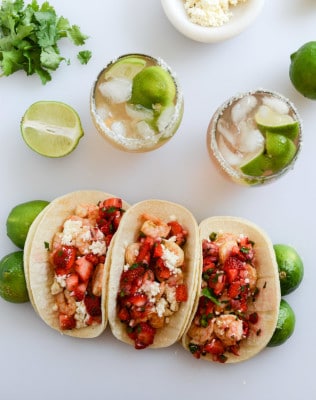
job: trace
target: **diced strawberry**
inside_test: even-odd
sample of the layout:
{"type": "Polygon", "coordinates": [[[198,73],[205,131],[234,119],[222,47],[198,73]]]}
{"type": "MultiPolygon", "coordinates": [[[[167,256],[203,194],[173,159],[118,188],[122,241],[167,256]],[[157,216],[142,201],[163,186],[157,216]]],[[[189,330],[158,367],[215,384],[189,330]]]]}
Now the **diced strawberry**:
{"type": "Polygon", "coordinates": [[[122,200],[119,198],[111,198],[104,200],[102,206],[107,208],[109,207],[113,207],[121,209],[122,207],[122,200]]]}
{"type": "Polygon", "coordinates": [[[210,342],[205,345],[204,344],[203,350],[205,350],[205,352],[215,355],[219,355],[224,353],[225,349],[225,348],[222,342],[218,339],[212,339],[211,342],[210,342]]]}
{"type": "Polygon", "coordinates": [[[176,243],[181,246],[186,242],[186,240],[188,233],[186,230],[184,230],[182,226],[179,222],[175,221],[171,221],[167,223],[169,224],[167,225],[171,227],[171,229],[169,233],[169,237],[175,236],[176,238],[176,243]]]}
{"type": "Polygon", "coordinates": [[[101,309],[101,299],[100,297],[92,296],[86,296],[84,300],[84,301],[88,314],[94,317],[100,316],[102,314],[101,309]]]}
{"type": "Polygon", "coordinates": [[[79,282],[79,278],[78,274],[74,273],[70,273],[66,278],[66,286],[67,290],[71,292],[72,291],[78,286],[79,282]]]}
{"type": "Polygon", "coordinates": [[[154,271],[157,279],[160,281],[167,280],[171,275],[171,271],[165,265],[162,259],[160,257],[159,260],[158,258],[154,267],[154,271]]]}
{"type": "Polygon", "coordinates": [[[236,277],[237,279],[239,273],[237,269],[235,268],[230,268],[226,270],[226,274],[228,282],[231,283],[236,280],[236,277]]]}
{"type": "Polygon", "coordinates": [[[180,284],[176,286],[176,301],[179,302],[183,302],[187,301],[188,297],[188,293],[187,286],[184,284],[180,284]]]}
{"type": "Polygon", "coordinates": [[[76,248],[72,246],[61,246],[61,247],[55,250],[53,254],[52,258],[56,271],[57,274],[62,274],[66,272],[67,273],[73,266],[75,262],[76,258],[76,248]]]}
{"type": "Polygon", "coordinates": [[[129,299],[129,302],[133,305],[137,307],[141,307],[145,305],[148,299],[146,295],[144,294],[142,294],[138,293],[140,294],[136,294],[132,295],[129,299]]]}
{"type": "Polygon", "coordinates": [[[93,270],[93,266],[92,262],[88,261],[85,256],[84,256],[77,259],[75,265],[75,270],[78,274],[81,280],[85,282],[88,281],[92,274],[93,270]]]}
{"type": "Polygon", "coordinates": [[[238,281],[234,281],[229,287],[228,292],[228,296],[232,299],[238,297],[241,291],[241,283],[238,281]]]}
{"type": "Polygon", "coordinates": [[[87,260],[93,264],[94,265],[96,265],[100,263],[99,256],[95,255],[97,254],[90,253],[86,255],[85,256],[86,260],[87,260]]]}
{"type": "Polygon", "coordinates": [[[120,320],[120,321],[124,322],[128,322],[130,319],[130,315],[128,309],[126,307],[122,307],[119,311],[118,313],[118,317],[120,320]]]}
{"type": "Polygon", "coordinates": [[[83,283],[79,283],[73,290],[72,293],[76,300],[77,301],[81,301],[84,299],[87,288],[87,282],[81,282],[83,283]]]}
{"type": "Polygon", "coordinates": [[[70,330],[75,328],[76,326],[76,321],[74,317],[75,316],[70,316],[63,314],[59,314],[59,323],[60,329],[65,330],[70,330]]]}
{"type": "Polygon", "coordinates": [[[242,269],[244,268],[244,264],[243,261],[239,260],[237,257],[229,256],[224,263],[223,269],[226,271],[226,270],[231,269],[242,269]]]}
{"type": "Polygon", "coordinates": [[[161,243],[158,242],[154,244],[154,248],[153,255],[154,258],[162,257],[163,253],[163,248],[161,244],[161,243]]]}
{"type": "Polygon", "coordinates": [[[149,264],[151,259],[151,251],[153,244],[153,242],[151,238],[146,238],[141,244],[139,250],[139,252],[136,258],[136,263],[142,263],[149,264]]]}
{"type": "Polygon", "coordinates": [[[153,344],[156,331],[156,330],[147,323],[145,322],[140,322],[135,328],[136,335],[135,344],[135,349],[143,349],[147,347],[152,344],[153,344]]]}

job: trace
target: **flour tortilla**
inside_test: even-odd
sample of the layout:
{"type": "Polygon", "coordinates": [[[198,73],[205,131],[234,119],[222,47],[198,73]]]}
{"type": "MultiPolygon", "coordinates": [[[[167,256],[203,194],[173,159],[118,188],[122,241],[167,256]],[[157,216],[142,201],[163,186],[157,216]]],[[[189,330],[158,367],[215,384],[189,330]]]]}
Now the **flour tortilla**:
{"type": "MultiPolygon", "coordinates": [[[[53,295],[51,293],[51,288],[54,278],[54,271],[48,260],[49,255],[45,243],[51,245],[53,237],[63,224],[66,218],[73,214],[77,205],[84,203],[88,203],[95,204],[108,198],[117,197],[101,191],[86,191],[78,191],[67,194],[52,201],[35,220],[32,225],[26,241],[24,261],[26,274],[27,286],[30,294],[30,298],[35,310],[47,325],[63,334],[80,338],[92,338],[100,335],[106,327],[107,323],[107,315],[106,304],[108,272],[111,250],[111,244],[108,249],[106,258],[101,301],[102,305],[102,320],[101,324],[78,329],[66,330],[59,330],[58,313],[55,309],[55,303],[53,295]]],[[[128,209],[129,205],[123,201],[123,209],[128,209]]]]}
{"type": "Polygon", "coordinates": [[[170,322],[163,328],[157,330],[153,344],[148,348],[161,348],[170,346],[180,339],[183,334],[195,302],[196,293],[199,286],[199,278],[201,274],[201,254],[198,236],[198,226],[196,221],[192,214],[185,208],[178,204],[166,201],[154,199],[140,202],[131,207],[126,213],[122,222],[119,227],[113,244],[111,262],[109,282],[108,309],[108,320],[113,334],[117,339],[133,346],[134,342],[130,339],[126,333],[126,325],[122,323],[117,316],[117,295],[119,288],[120,278],[125,262],[125,251],[128,245],[137,241],[140,228],[144,221],[142,214],[146,213],[167,222],[175,218],[188,232],[188,236],[187,241],[184,247],[185,261],[185,279],[188,289],[188,300],[182,304],[177,312],[170,317],[170,322]]]}
{"type": "MultiPolygon", "coordinates": [[[[232,233],[237,235],[242,234],[247,235],[249,239],[255,243],[254,247],[255,251],[256,262],[255,263],[258,277],[257,286],[259,290],[258,298],[253,302],[249,308],[249,313],[257,312],[259,316],[259,322],[254,324],[249,336],[245,341],[241,342],[239,356],[236,356],[230,353],[224,353],[228,358],[226,363],[235,363],[244,361],[254,356],[266,347],[272,336],[276,327],[278,316],[280,300],[280,286],[278,272],[278,268],[272,243],[268,236],[257,226],[251,222],[240,218],[225,216],[211,217],[201,222],[199,226],[201,244],[203,239],[207,239],[212,232],[232,233]]],[[[188,347],[190,339],[187,335],[188,330],[195,315],[198,305],[199,295],[198,297],[188,327],[182,339],[182,343],[185,349],[189,351],[188,347]]],[[[212,356],[208,354],[200,358],[208,361],[212,361],[212,356]]]]}

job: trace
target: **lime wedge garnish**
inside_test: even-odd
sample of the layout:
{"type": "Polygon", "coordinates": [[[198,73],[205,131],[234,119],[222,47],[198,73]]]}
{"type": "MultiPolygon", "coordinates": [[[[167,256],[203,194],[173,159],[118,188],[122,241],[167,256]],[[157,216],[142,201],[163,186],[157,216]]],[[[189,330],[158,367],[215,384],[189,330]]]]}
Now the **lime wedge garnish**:
{"type": "Polygon", "coordinates": [[[289,164],[295,156],[297,149],[295,145],[292,140],[283,135],[276,133],[266,132],[266,147],[267,153],[271,158],[273,165],[273,169],[275,172],[283,168],[289,164]]]}
{"type": "Polygon", "coordinates": [[[165,106],[172,103],[176,95],[176,86],[170,74],[160,66],[152,66],[142,70],[134,77],[133,81],[131,103],[138,104],[151,109],[158,105],[165,106]]]}
{"type": "Polygon", "coordinates": [[[276,112],[271,108],[265,105],[260,106],[255,116],[255,120],[260,130],[264,133],[268,130],[271,132],[279,133],[284,135],[293,140],[297,138],[299,131],[299,122],[293,119],[293,117],[287,114],[280,114],[276,112]]]}
{"type": "Polygon", "coordinates": [[[267,172],[272,170],[272,164],[271,160],[266,154],[262,153],[260,154],[255,156],[242,165],[240,166],[240,170],[245,174],[251,176],[255,176],[257,177],[266,175],[267,172]]]}
{"type": "Polygon", "coordinates": [[[79,116],[75,110],[64,103],[51,101],[40,101],[33,104],[28,108],[23,117],[21,123],[21,130],[22,136],[28,146],[36,152],[44,156],[51,157],[61,157],[66,155],[73,151],[78,144],[80,139],[84,134],[79,116]]]}
{"type": "Polygon", "coordinates": [[[124,78],[132,80],[146,65],[146,61],[140,57],[134,56],[128,56],[123,58],[112,64],[112,66],[105,72],[104,77],[107,80],[111,78],[124,78]]]}

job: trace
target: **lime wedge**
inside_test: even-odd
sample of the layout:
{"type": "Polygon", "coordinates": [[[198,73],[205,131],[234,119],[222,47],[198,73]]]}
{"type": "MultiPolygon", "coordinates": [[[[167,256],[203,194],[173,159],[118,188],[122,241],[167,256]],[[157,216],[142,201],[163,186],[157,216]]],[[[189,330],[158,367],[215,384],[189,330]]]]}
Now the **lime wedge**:
{"type": "Polygon", "coordinates": [[[170,74],[160,66],[152,66],[144,69],[135,76],[133,80],[131,103],[141,105],[146,108],[152,109],[156,109],[158,105],[165,106],[170,104],[173,102],[176,95],[176,86],[170,74]]]}
{"type": "Polygon", "coordinates": [[[21,131],[23,139],[30,148],[41,155],[48,157],[62,157],[70,153],[75,149],[84,133],[82,128],[80,119],[76,111],[72,108],[64,103],[51,101],[40,101],[33,104],[28,108],[23,117],[21,123],[21,131]]]}
{"type": "Polygon", "coordinates": [[[271,158],[273,164],[273,168],[274,172],[275,172],[287,166],[293,159],[296,153],[297,149],[293,141],[283,135],[275,133],[267,132],[266,135],[266,147],[267,153],[271,158]]]}
{"type": "Polygon", "coordinates": [[[251,176],[257,176],[255,177],[263,176],[267,174],[267,172],[272,170],[272,163],[271,158],[266,155],[265,153],[260,153],[262,154],[257,155],[253,158],[242,165],[240,166],[240,170],[245,174],[251,176]]]}
{"type": "Polygon", "coordinates": [[[258,111],[255,116],[255,120],[257,124],[259,129],[264,133],[268,130],[271,132],[279,133],[284,135],[293,140],[295,140],[299,133],[299,122],[293,119],[293,117],[287,114],[279,114],[269,107],[265,105],[259,107],[258,111]]]}
{"type": "Polygon", "coordinates": [[[106,80],[114,78],[124,78],[132,80],[146,65],[146,61],[140,57],[134,56],[128,56],[123,58],[112,64],[112,66],[105,72],[104,77],[106,80]]]}

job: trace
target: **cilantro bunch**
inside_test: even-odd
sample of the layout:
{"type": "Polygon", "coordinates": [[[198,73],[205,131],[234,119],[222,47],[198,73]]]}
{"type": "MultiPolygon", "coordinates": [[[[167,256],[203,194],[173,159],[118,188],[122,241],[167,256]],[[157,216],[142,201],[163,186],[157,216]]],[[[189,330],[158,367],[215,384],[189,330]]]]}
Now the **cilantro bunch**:
{"type": "MultiPolygon", "coordinates": [[[[36,0],[25,6],[23,0],[3,0],[0,9],[0,76],[8,76],[19,70],[24,70],[28,76],[37,73],[44,85],[52,79],[51,72],[56,70],[62,61],[69,63],[60,53],[58,42],[61,38],[69,38],[74,45],[79,46],[84,45],[87,37],[82,33],[77,25],[70,25],[69,21],[63,17],[58,17],[53,7],[46,1],[40,6],[36,0]]],[[[86,64],[89,60],[91,56],[91,52],[87,50],[78,52],[77,57],[82,64],[86,64]]]]}

